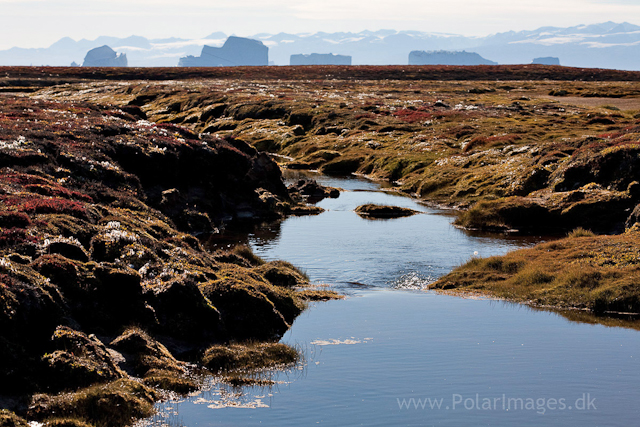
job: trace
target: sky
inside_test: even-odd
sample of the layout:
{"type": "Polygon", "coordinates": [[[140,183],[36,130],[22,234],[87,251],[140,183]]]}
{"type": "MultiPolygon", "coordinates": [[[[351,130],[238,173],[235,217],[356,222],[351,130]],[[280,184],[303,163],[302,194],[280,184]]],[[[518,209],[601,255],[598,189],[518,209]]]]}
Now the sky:
{"type": "Polygon", "coordinates": [[[244,37],[260,33],[296,33],[377,30],[382,29],[411,30],[481,36],[512,30],[530,30],[545,26],[563,27],[609,21],[640,24],[640,0],[80,0],[0,0],[0,50],[12,47],[46,47],[63,37],[94,39],[102,35],[120,37],[136,35],[152,38],[178,37],[187,39],[200,38],[217,31],[244,37]]]}

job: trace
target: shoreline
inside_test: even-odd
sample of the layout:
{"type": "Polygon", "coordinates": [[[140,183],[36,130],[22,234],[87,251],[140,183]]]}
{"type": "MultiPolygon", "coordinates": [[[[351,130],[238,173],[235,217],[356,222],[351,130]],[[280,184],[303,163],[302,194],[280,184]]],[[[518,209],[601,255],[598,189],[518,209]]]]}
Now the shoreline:
{"type": "Polygon", "coordinates": [[[285,187],[277,164],[242,141],[198,136],[185,128],[142,121],[123,111],[93,104],[38,100],[8,96],[0,96],[0,323],[2,327],[0,359],[0,393],[6,406],[0,416],[2,423],[26,424],[25,418],[49,426],[124,425],[149,414],[162,389],[186,394],[199,387],[192,373],[192,363],[240,381],[252,381],[236,371],[244,367],[254,369],[295,362],[298,353],[275,343],[309,301],[338,297],[333,291],[307,288],[309,279],[291,264],[281,261],[263,262],[245,246],[210,253],[194,235],[212,233],[229,217],[256,221],[280,218],[290,212],[311,212],[295,193],[285,187]],[[252,355],[235,361],[232,369],[219,362],[225,358],[233,360],[243,353],[252,355]],[[233,350],[213,360],[212,351],[228,346],[233,350]],[[240,348],[234,343],[249,341],[255,343],[240,348]],[[5,410],[17,411],[21,418],[5,410]]]}

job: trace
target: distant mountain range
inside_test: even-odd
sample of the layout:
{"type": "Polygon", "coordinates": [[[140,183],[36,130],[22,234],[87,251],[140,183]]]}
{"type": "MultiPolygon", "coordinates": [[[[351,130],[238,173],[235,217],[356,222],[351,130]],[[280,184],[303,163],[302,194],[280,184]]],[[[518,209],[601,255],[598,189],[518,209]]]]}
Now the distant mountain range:
{"type": "MultiPolygon", "coordinates": [[[[585,25],[566,28],[544,27],[531,31],[513,31],[481,37],[469,37],[452,34],[389,30],[333,33],[297,34],[258,34],[248,37],[260,41],[269,47],[269,61],[275,65],[288,65],[292,54],[331,53],[351,56],[353,65],[407,64],[410,51],[430,51],[441,50],[474,52],[489,60],[504,64],[526,64],[538,57],[558,57],[562,65],[568,66],[640,70],[640,26],[627,23],[606,22],[601,24],[585,25]]],[[[75,62],[80,63],[88,51],[93,48],[108,45],[116,51],[127,55],[129,66],[177,66],[179,59],[188,55],[199,56],[204,45],[221,47],[228,35],[217,32],[200,39],[149,39],[138,36],[119,38],[102,36],[94,40],[63,38],[47,48],[28,49],[15,47],[7,50],[0,51],[0,65],[46,65],[65,66],[75,62]]]]}

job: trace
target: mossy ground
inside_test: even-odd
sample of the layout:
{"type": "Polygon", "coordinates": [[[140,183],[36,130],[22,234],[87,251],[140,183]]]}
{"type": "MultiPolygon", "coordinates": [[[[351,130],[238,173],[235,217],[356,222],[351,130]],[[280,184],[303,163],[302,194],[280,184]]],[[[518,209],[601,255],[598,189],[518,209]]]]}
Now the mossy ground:
{"type": "MultiPolygon", "coordinates": [[[[151,69],[147,70],[10,68],[0,80],[4,87],[30,86],[25,96],[3,95],[0,100],[0,298],[3,303],[0,317],[4,386],[28,394],[68,388],[68,384],[43,384],[41,370],[73,367],[79,384],[97,373],[86,354],[105,354],[123,330],[128,337],[121,353],[127,373],[114,370],[117,379],[59,394],[40,395],[32,404],[30,418],[47,420],[52,425],[122,425],[149,412],[156,391],[129,377],[139,375],[146,384],[188,390],[191,385],[174,353],[185,343],[226,343],[234,339],[273,339],[286,330],[307,300],[333,296],[322,290],[297,291],[305,275],[285,264],[262,263],[243,248],[232,253],[212,254],[203,249],[194,233],[213,233],[229,218],[258,219],[314,211],[292,200],[275,163],[255,148],[276,153],[281,166],[340,174],[358,173],[390,182],[398,191],[465,211],[457,224],[476,229],[565,232],[579,226],[601,232],[622,232],[630,211],[640,200],[640,100],[639,73],[537,66],[501,66],[497,67],[267,67],[258,75],[252,68],[204,70],[151,69]],[[57,354],[50,337],[61,323],[73,327],[81,342],[91,342],[92,353],[57,354]],[[147,331],[131,333],[132,323],[147,331]],[[162,339],[169,356],[156,343],[162,339]],[[98,332],[106,344],[89,334],[98,332]]],[[[440,289],[476,291],[536,305],[582,308],[597,312],[638,310],[637,231],[613,236],[590,236],[586,232],[500,257],[472,260],[433,285],[440,289]]]]}
{"type": "MultiPolygon", "coordinates": [[[[230,92],[228,80],[190,81],[188,90],[157,84],[150,89],[133,86],[118,102],[138,103],[151,120],[181,123],[198,132],[234,136],[259,148],[276,153],[282,166],[297,169],[318,169],[326,173],[341,174],[356,173],[391,182],[396,191],[460,210],[456,225],[475,230],[561,235],[579,226],[600,233],[623,233],[631,211],[640,201],[638,178],[640,172],[640,94],[634,81],[569,81],[570,69],[558,69],[549,80],[509,80],[437,81],[433,79],[363,79],[331,77],[321,81],[281,80],[248,81],[234,78],[230,92]],[[203,110],[204,104],[217,107],[203,110]],[[153,99],[143,97],[152,92],[153,99]]],[[[632,305],[636,289],[620,283],[634,278],[632,270],[622,270],[619,280],[605,273],[593,283],[618,283],[619,292],[595,286],[593,290],[576,290],[571,277],[533,275],[494,281],[491,292],[510,298],[535,300],[537,304],[583,307],[598,311],[605,307],[614,309],[616,297],[632,305]],[[515,279],[533,283],[518,297],[509,293],[515,279]]],[[[489,292],[482,279],[475,278],[467,283],[489,292]]],[[[560,250],[541,253],[552,261],[560,250]]],[[[593,242],[605,242],[608,237],[595,237],[593,242]]],[[[56,96],[56,89],[50,89],[46,96],[56,96]]],[[[449,277],[461,281],[462,275],[449,277]]]]}
{"type": "MultiPolygon", "coordinates": [[[[110,102],[123,107],[132,104],[138,106],[150,120],[160,123],[178,123],[196,131],[220,136],[233,135],[257,148],[278,154],[284,167],[313,169],[336,174],[358,173],[392,182],[398,190],[436,203],[466,209],[481,201],[485,210],[495,217],[505,199],[527,208],[546,210],[551,216],[548,227],[559,231],[571,229],[579,217],[590,227],[610,231],[625,220],[618,217],[603,221],[603,209],[622,211],[638,203],[638,194],[628,191],[637,174],[636,152],[640,125],[640,97],[634,81],[565,81],[574,70],[558,68],[546,81],[493,81],[377,80],[373,71],[369,79],[342,79],[334,77],[320,81],[286,80],[188,80],[182,88],[160,82],[152,85],[94,82],[80,94],[71,87],[46,89],[33,95],[37,97],[61,97],[104,101],[104,90],[112,93],[110,102]],[[622,169],[613,167],[622,163],[630,167],[622,169]]],[[[497,223],[465,222],[459,224],[473,228],[533,230],[540,227],[509,223],[510,218],[500,217],[497,223]]]]}

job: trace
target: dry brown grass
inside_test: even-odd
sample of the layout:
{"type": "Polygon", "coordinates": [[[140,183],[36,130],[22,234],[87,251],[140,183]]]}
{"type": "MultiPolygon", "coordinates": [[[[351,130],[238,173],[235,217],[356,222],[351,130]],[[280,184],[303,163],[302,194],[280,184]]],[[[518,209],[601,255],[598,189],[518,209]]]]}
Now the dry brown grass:
{"type": "Polygon", "coordinates": [[[257,370],[296,363],[299,359],[300,355],[298,351],[292,347],[281,343],[247,343],[243,344],[219,345],[210,347],[205,353],[203,357],[203,365],[213,372],[248,371],[257,370]]]}
{"type": "Polygon", "coordinates": [[[431,288],[457,292],[474,291],[536,306],[551,306],[561,308],[581,308],[597,313],[615,312],[640,313],[640,247],[637,243],[639,235],[638,231],[630,231],[622,235],[612,236],[595,236],[581,233],[559,240],[512,252],[504,256],[482,259],[474,258],[437,281],[431,288]]]}
{"type": "Polygon", "coordinates": [[[153,413],[153,404],[158,396],[154,390],[131,379],[121,379],[110,383],[94,386],[71,393],[65,393],[54,396],[41,395],[35,397],[28,414],[30,419],[45,420],[55,414],[56,418],[74,419],[94,425],[98,427],[124,426],[132,424],[136,419],[149,416],[153,413]]]}

